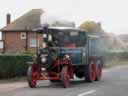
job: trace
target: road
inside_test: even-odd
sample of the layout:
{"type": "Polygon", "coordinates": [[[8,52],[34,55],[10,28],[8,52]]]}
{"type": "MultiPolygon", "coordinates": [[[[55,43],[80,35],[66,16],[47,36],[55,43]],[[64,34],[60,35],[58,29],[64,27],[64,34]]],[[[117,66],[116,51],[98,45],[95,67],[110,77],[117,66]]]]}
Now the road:
{"type": "Polygon", "coordinates": [[[4,84],[0,84],[0,96],[128,96],[128,66],[120,66],[112,68],[108,69],[105,69],[103,72],[103,77],[101,81],[100,82],[86,83],[82,80],[76,80],[71,82],[71,87],[66,89],[62,87],[60,83],[57,83],[53,84],[48,81],[40,81],[37,88],[32,89],[28,87],[27,83],[25,82],[20,82],[4,84]]]}

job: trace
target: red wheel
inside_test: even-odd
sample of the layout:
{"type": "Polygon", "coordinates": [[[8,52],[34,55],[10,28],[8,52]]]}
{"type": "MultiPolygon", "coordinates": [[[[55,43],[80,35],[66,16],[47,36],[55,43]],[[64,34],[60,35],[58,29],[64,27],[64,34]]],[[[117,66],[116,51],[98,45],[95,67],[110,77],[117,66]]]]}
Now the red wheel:
{"type": "Polygon", "coordinates": [[[90,69],[91,67],[91,72],[90,74],[91,76],[90,75],[91,81],[94,81],[96,76],[95,71],[96,73],[95,68],[96,68],[94,63],[92,64],[91,65],[90,69]]]}
{"type": "Polygon", "coordinates": [[[68,88],[70,85],[70,78],[68,70],[68,68],[69,67],[66,66],[62,67],[61,78],[62,78],[62,82],[65,88],[68,88]]]}
{"type": "Polygon", "coordinates": [[[85,78],[85,79],[87,82],[91,82],[95,80],[96,76],[96,68],[95,63],[92,59],[86,69],[85,78]]]}
{"type": "Polygon", "coordinates": [[[99,81],[100,81],[102,76],[102,65],[100,60],[97,60],[96,65],[96,79],[94,80],[99,81]]]}
{"type": "Polygon", "coordinates": [[[28,78],[28,84],[31,88],[35,88],[37,83],[37,80],[35,79],[36,77],[36,72],[33,72],[32,67],[33,66],[29,66],[27,74],[28,78]]]}

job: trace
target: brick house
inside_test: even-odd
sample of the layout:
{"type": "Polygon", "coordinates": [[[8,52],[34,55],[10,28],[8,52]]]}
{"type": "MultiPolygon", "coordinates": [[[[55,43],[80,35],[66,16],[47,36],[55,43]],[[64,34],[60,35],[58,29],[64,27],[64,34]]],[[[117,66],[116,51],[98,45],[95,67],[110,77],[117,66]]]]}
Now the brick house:
{"type": "Polygon", "coordinates": [[[33,29],[41,27],[40,21],[40,17],[43,12],[41,9],[32,9],[32,10],[20,17],[12,22],[9,21],[11,21],[11,17],[10,14],[7,14],[7,25],[4,27],[0,29],[0,30],[2,33],[2,39],[4,43],[3,52],[12,53],[20,52],[31,51],[35,51],[35,50],[38,44],[38,48],[39,47],[41,46],[41,42],[43,41],[42,35],[40,34],[36,35],[36,33],[32,32],[32,28],[33,29]],[[38,36],[38,39],[36,39],[36,36],[38,36]]]}
{"type": "MultiPolygon", "coordinates": [[[[42,46],[43,38],[42,34],[38,34],[38,35],[34,32],[31,31],[34,29],[36,29],[42,27],[41,24],[42,26],[41,17],[43,13],[44,15],[44,11],[41,9],[32,9],[32,10],[28,12],[22,16],[12,22],[11,21],[11,15],[9,14],[7,14],[6,19],[7,25],[4,27],[0,29],[0,30],[2,33],[2,41],[4,42],[3,46],[4,44],[2,52],[5,53],[13,53],[29,51],[35,52],[36,48],[36,47],[40,47],[42,46]],[[35,37],[38,36],[38,39],[35,37]]],[[[71,22],[63,20],[55,20],[53,24],[50,25],[53,26],[60,26],[73,27],[75,26],[74,22],[71,22]]],[[[48,20],[50,20],[49,18],[48,20]]],[[[43,22],[45,22],[44,20],[43,22]]]]}

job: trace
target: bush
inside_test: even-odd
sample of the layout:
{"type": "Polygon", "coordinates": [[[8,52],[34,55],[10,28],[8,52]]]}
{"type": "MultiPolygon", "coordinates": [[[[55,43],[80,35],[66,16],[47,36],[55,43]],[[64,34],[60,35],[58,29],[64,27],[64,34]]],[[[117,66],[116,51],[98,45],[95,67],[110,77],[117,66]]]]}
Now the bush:
{"type": "Polygon", "coordinates": [[[17,77],[21,76],[25,76],[27,71],[28,65],[25,63],[28,61],[32,61],[32,56],[30,55],[0,55],[0,79],[7,78],[17,77]]]}
{"type": "Polygon", "coordinates": [[[128,51],[122,51],[118,52],[114,51],[116,52],[109,51],[111,52],[107,52],[105,56],[105,62],[106,60],[105,64],[106,62],[105,67],[107,64],[111,65],[109,64],[113,64],[116,65],[114,64],[115,62],[118,63],[122,63],[122,61],[127,61],[128,59],[128,51]],[[118,61],[119,62],[117,62],[117,61],[118,61]]]}

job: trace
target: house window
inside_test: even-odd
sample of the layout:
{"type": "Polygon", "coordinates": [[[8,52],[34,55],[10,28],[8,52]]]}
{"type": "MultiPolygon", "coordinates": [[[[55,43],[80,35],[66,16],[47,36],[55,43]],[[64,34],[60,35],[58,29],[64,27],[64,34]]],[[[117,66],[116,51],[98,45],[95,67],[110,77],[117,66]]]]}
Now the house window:
{"type": "Polygon", "coordinates": [[[4,43],[1,39],[0,41],[0,49],[3,49],[4,45],[4,43]]]}
{"type": "Polygon", "coordinates": [[[30,47],[39,47],[39,39],[35,38],[30,38],[30,47]]]}
{"type": "Polygon", "coordinates": [[[26,33],[21,33],[21,39],[26,39],[26,33]]]}

